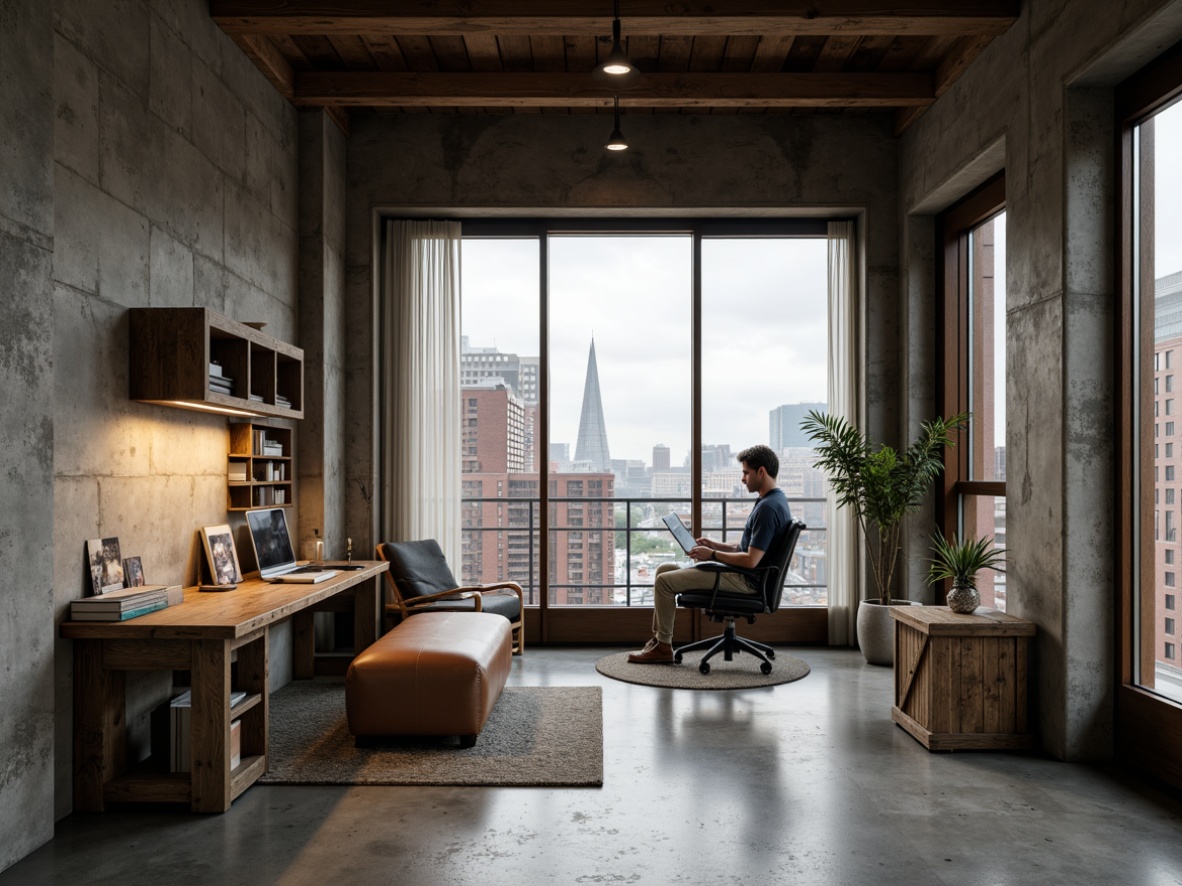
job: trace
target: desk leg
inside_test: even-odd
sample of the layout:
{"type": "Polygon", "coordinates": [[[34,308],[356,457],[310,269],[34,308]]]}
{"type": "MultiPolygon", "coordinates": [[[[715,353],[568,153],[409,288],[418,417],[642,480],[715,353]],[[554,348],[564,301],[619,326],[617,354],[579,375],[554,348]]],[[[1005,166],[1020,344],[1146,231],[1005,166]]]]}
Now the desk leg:
{"type": "MultiPolygon", "coordinates": [[[[265,629],[258,639],[240,646],[238,650],[238,688],[251,694],[261,694],[261,702],[243,716],[241,724],[241,756],[243,760],[251,756],[260,755],[266,757],[269,728],[269,631],[265,629]]],[[[269,768],[269,761],[264,763],[264,772],[269,768]]]]}
{"type": "Polygon", "coordinates": [[[74,646],[74,810],[96,812],[104,811],[104,784],[123,773],[126,762],[125,686],[125,672],[107,670],[102,667],[103,640],[75,640],[74,646]]]}
{"type": "Polygon", "coordinates": [[[195,812],[225,812],[231,805],[229,758],[230,641],[226,640],[204,640],[194,642],[191,676],[192,688],[191,732],[192,766],[191,776],[192,790],[191,810],[195,812]]]}
{"type": "Polygon", "coordinates": [[[315,675],[315,655],[314,612],[304,610],[292,615],[293,673],[293,679],[312,679],[315,675]]]}
{"type": "Polygon", "coordinates": [[[379,632],[379,622],[380,586],[378,577],[363,582],[354,588],[354,655],[359,654],[377,640],[379,632]]]}

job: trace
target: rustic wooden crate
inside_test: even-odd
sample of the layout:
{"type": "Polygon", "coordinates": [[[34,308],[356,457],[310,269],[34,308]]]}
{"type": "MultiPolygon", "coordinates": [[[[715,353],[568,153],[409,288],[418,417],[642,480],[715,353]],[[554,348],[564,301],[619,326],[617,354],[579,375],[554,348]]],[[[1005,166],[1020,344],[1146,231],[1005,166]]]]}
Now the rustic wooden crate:
{"type": "Polygon", "coordinates": [[[1027,705],[1028,645],[1036,630],[1034,623],[994,610],[982,610],[970,615],[957,614],[945,607],[890,607],[895,627],[895,701],[891,717],[929,750],[995,749],[1025,749],[1033,746],[1035,740],[1029,729],[1027,705]]]}

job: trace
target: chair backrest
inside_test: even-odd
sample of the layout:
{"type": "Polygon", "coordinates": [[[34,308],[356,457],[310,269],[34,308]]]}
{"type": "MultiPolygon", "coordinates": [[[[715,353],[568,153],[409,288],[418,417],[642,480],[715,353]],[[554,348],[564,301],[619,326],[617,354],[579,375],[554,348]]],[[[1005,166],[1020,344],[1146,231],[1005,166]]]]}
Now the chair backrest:
{"type": "Polygon", "coordinates": [[[440,547],[433,538],[419,541],[382,543],[377,546],[379,555],[391,564],[389,574],[399,596],[404,602],[418,597],[454,589],[459,586],[455,579],[440,547]]]}
{"type": "Polygon", "coordinates": [[[769,613],[778,610],[782,596],[784,583],[796,545],[802,531],[808,527],[803,521],[793,517],[785,527],[761,560],[760,567],[774,567],[764,573],[764,584],[761,590],[769,613]]]}

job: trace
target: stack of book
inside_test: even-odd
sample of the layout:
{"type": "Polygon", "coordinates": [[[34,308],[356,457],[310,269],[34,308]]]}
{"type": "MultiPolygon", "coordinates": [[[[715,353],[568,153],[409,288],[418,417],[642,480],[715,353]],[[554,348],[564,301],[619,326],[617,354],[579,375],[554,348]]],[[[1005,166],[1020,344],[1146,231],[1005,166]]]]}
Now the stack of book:
{"type": "MultiPolygon", "coordinates": [[[[169,709],[170,737],[170,772],[191,772],[191,690],[187,690],[171,700],[169,709]]],[[[236,768],[240,763],[240,746],[241,724],[240,719],[231,722],[231,751],[230,768],[236,768]]],[[[230,708],[245,700],[247,693],[243,691],[233,691],[230,696],[230,708]]]]}
{"type": "Polygon", "coordinates": [[[228,463],[228,482],[248,482],[247,463],[243,461],[241,462],[232,461],[228,463]]]}
{"type": "Polygon", "coordinates": [[[169,586],[143,586],[123,589],[81,599],[71,602],[70,618],[75,621],[123,621],[175,605],[183,600],[183,591],[179,585],[169,586]]]}
{"type": "Polygon", "coordinates": [[[290,409],[292,405],[290,400],[281,394],[275,394],[275,405],[290,409]]]}
{"type": "Polygon", "coordinates": [[[209,364],[209,387],[210,391],[228,395],[232,395],[233,378],[224,375],[222,366],[214,361],[209,364]]]}

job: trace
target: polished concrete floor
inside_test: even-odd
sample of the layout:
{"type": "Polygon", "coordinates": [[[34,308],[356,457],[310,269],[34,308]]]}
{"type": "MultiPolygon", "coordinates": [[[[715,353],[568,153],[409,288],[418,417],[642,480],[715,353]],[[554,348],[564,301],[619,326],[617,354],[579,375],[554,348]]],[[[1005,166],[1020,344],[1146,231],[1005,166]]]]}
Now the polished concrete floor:
{"type": "Polygon", "coordinates": [[[315,886],[474,884],[732,884],[1045,884],[1182,884],[1182,804],[1108,769],[1065,764],[1035,756],[992,753],[930,754],[890,721],[891,671],[866,665],[857,652],[816,649],[787,650],[808,661],[813,673],[799,682],[762,690],[725,692],[661,690],[609,681],[594,671],[594,661],[611,650],[533,648],[514,662],[513,684],[603,686],[606,783],[598,789],[253,786],[221,817],[161,809],[72,816],[58,823],[56,839],[0,875],[0,886],[43,884],[315,886]]]}

